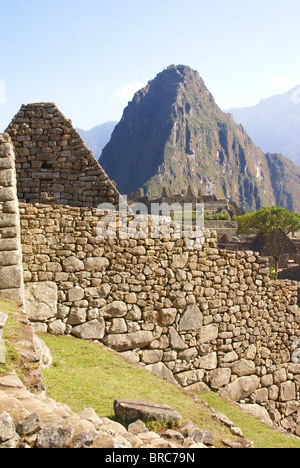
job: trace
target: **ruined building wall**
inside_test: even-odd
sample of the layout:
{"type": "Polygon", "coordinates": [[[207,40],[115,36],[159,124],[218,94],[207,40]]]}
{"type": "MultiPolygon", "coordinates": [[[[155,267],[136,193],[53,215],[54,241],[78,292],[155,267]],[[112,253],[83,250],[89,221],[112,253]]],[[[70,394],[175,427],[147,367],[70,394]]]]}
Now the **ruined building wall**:
{"type": "Polygon", "coordinates": [[[273,421],[300,435],[300,358],[292,359],[300,338],[299,310],[297,306],[297,285],[292,282],[270,282],[267,260],[252,252],[231,252],[218,250],[215,232],[206,231],[202,248],[187,250],[183,239],[168,238],[101,238],[97,236],[98,217],[96,208],[100,202],[118,205],[118,192],[70,123],[52,103],[23,106],[8,128],[15,150],[20,219],[17,205],[13,147],[8,135],[0,136],[0,277],[1,297],[21,300],[23,296],[23,269],[27,312],[37,331],[59,335],[70,334],[79,338],[98,340],[117,351],[129,353],[131,357],[185,387],[204,382],[211,389],[223,392],[235,401],[258,404],[267,410],[273,421]],[[21,227],[22,254],[20,249],[19,220],[21,227]]]}
{"type": "Polygon", "coordinates": [[[108,177],[73,127],[71,122],[61,113],[53,103],[36,103],[38,104],[23,105],[6,130],[11,137],[15,149],[18,193],[18,200],[29,203],[57,203],[72,206],[92,206],[96,207],[101,203],[110,203],[117,206],[119,199],[119,195],[114,184],[108,177]]]}
{"type": "Polygon", "coordinates": [[[274,421],[281,422],[284,427],[299,432],[299,399],[300,365],[292,361],[295,342],[300,336],[296,283],[269,281],[267,260],[252,252],[230,252],[217,249],[215,234],[206,230],[204,246],[198,250],[186,250],[183,239],[100,239],[96,231],[99,220],[95,209],[20,204],[27,305],[28,313],[38,331],[56,334],[70,334],[85,339],[95,339],[120,352],[129,352],[135,359],[186,387],[204,381],[211,389],[224,391],[234,400],[260,404],[267,409],[274,421]]]}
{"type": "Polygon", "coordinates": [[[0,134],[0,297],[6,299],[17,300],[23,302],[24,298],[23,276],[22,263],[22,254],[20,238],[20,223],[16,184],[15,165],[15,156],[11,140],[8,134],[0,134]]]}

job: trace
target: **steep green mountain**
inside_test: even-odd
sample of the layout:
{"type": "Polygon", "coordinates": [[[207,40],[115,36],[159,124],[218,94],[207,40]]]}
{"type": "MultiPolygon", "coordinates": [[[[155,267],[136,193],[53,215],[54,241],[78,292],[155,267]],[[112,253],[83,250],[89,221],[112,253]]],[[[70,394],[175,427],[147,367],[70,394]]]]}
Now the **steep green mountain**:
{"type": "Polygon", "coordinates": [[[172,65],[162,72],[143,89],[137,92],[125,110],[121,120],[114,130],[111,140],[103,150],[101,160],[102,167],[116,183],[119,191],[123,194],[134,192],[142,186],[149,195],[159,195],[163,187],[171,188],[173,193],[179,193],[190,185],[198,192],[200,188],[203,194],[214,194],[218,197],[231,199],[246,211],[258,209],[262,206],[276,204],[277,200],[286,208],[288,196],[290,209],[300,212],[300,201],[299,192],[287,183],[290,174],[299,185],[300,179],[300,170],[291,163],[285,164],[285,159],[266,155],[254,145],[242,126],[236,124],[231,115],[222,112],[197,72],[186,66],[178,66],[172,65]],[[282,163],[287,175],[283,182],[275,173],[282,163]]]}
{"type": "Polygon", "coordinates": [[[289,159],[280,154],[273,154],[267,153],[266,157],[270,171],[270,176],[275,198],[276,205],[284,207],[291,211],[300,212],[300,168],[297,166],[289,159]]]}

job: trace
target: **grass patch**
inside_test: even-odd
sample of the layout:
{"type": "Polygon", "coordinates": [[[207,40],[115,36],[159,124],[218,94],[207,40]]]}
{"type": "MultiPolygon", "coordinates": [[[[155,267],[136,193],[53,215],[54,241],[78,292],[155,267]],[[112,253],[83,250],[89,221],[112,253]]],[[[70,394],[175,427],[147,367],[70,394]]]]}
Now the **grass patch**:
{"type": "Polygon", "coordinates": [[[102,417],[114,418],[113,399],[124,399],[138,401],[146,401],[159,404],[167,404],[183,415],[183,421],[191,421],[199,427],[211,430],[216,436],[216,446],[222,447],[222,440],[235,440],[227,428],[212,418],[211,411],[200,402],[195,402],[194,398],[170,383],[162,380],[144,369],[137,369],[128,364],[116,354],[103,349],[93,343],[75,339],[71,337],[58,337],[47,335],[39,335],[50,349],[53,359],[53,366],[48,370],[43,370],[43,380],[47,388],[47,395],[57,401],[64,403],[77,413],[88,407],[92,407],[102,417]]]}
{"type": "Polygon", "coordinates": [[[246,438],[254,442],[255,448],[300,448],[300,440],[290,436],[287,436],[276,431],[266,425],[260,423],[260,421],[245,413],[240,411],[237,406],[221,398],[216,394],[211,392],[207,394],[199,394],[198,396],[204,401],[216,409],[214,410],[221,412],[227,416],[236,426],[241,428],[246,438]]]}
{"type": "Polygon", "coordinates": [[[19,329],[20,325],[15,321],[16,307],[16,303],[13,301],[9,301],[0,299],[0,311],[8,316],[3,332],[3,339],[5,346],[5,362],[0,364],[0,375],[12,372],[17,369],[17,364],[19,356],[15,346],[14,341],[19,338],[19,329]]]}
{"type": "MultiPolygon", "coordinates": [[[[71,337],[58,337],[47,335],[40,335],[52,353],[53,365],[49,370],[43,370],[43,379],[47,389],[47,395],[57,401],[64,403],[77,413],[88,407],[92,407],[102,417],[107,417],[114,419],[113,405],[114,399],[125,399],[139,401],[146,401],[159,404],[167,404],[182,414],[184,421],[191,421],[200,428],[211,430],[215,434],[215,447],[223,447],[222,440],[232,441],[236,439],[227,428],[214,418],[208,408],[200,401],[168,382],[162,380],[144,369],[137,369],[128,364],[115,353],[105,350],[93,343],[76,339],[71,337]]],[[[199,398],[225,414],[239,427],[243,430],[245,436],[254,442],[255,447],[274,448],[300,448],[300,441],[276,432],[261,423],[223,400],[213,393],[205,395],[199,394],[199,398]]],[[[150,427],[159,431],[161,428],[154,425],[150,427]]]]}

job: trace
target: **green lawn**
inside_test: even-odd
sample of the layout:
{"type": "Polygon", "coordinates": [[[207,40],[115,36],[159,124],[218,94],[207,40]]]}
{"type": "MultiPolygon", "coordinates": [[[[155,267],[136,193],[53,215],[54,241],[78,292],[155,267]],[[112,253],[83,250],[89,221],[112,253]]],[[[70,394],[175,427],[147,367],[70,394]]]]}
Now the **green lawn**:
{"type": "Polygon", "coordinates": [[[255,448],[300,448],[300,440],[293,437],[285,436],[269,427],[260,423],[257,419],[250,417],[247,413],[241,412],[237,406],[222,399],[216,394],[212,392],[204,395],[199,393],[200,398],[215,408],[215,410],[224,413],[230,420],[234,422],[236,426],[241,428],[246,438],[255,442],[255,448]]]}
{"type": "MultiPolygon", "coordinates": [[[[222,440],[235,440],[228,429],[213,418],[209,409],[190,395],[173,385],[160,379],[144,369],[137,369],[129,365],[115,353],[105,350],[93,343],[80,340],[70,337],[58,337],[47,335],[41,335],[52,353],[53,363],[51,369],[43,371],[43,379],[47,389],[47,395],[52,398],[68,405],[73,411],[78,412],[87,407],[93,407],[101,417],[114,418],[113,403],[116,398],[165,404],[169,405],[182,414],[184,420],[191,420],[199,427],[211,430],[215,435],[217,447],[222,447],[222,440]]],[[[236,408],[220,399],[216,394],[211,393],[206,395],[199,395],[201,399],[225,414],[238,426],[242,429],[247,438],[254,442],[255,447],[274,448],[300,448],[300,441],[283,435],[272,430],[250,416],[241,412],[236,408]]]]}

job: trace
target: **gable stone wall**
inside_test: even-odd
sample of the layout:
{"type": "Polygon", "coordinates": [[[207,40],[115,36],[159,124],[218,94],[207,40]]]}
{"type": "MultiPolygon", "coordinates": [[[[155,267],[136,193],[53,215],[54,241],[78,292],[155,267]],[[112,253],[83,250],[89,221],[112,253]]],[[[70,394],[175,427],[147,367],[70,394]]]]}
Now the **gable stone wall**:
{"type": "Polygon", "coordinates": [[[24,302],[24,296],[23,274],[22,263],[22,254],[20,238],[20,228],[19,211],[16,185],[15,162],[15,156],[11,140],[8,134],[4,133],[0,135],[0,297],[4,299],[9,299],[24,302]]]}
{"type": "Polygon", "coordinates": [[[34,104],[23,105],[6,130],[13,142],[16,158],[17,186],[19,200],[28,203],[57,203],[72,206],[92,206],[96,207],[101,203],[109,203],[117,206],[119,202],[119,194],[114,184],[101,167],[67,118],[60,112],[54,103],[38,103],[34,104]]]}

